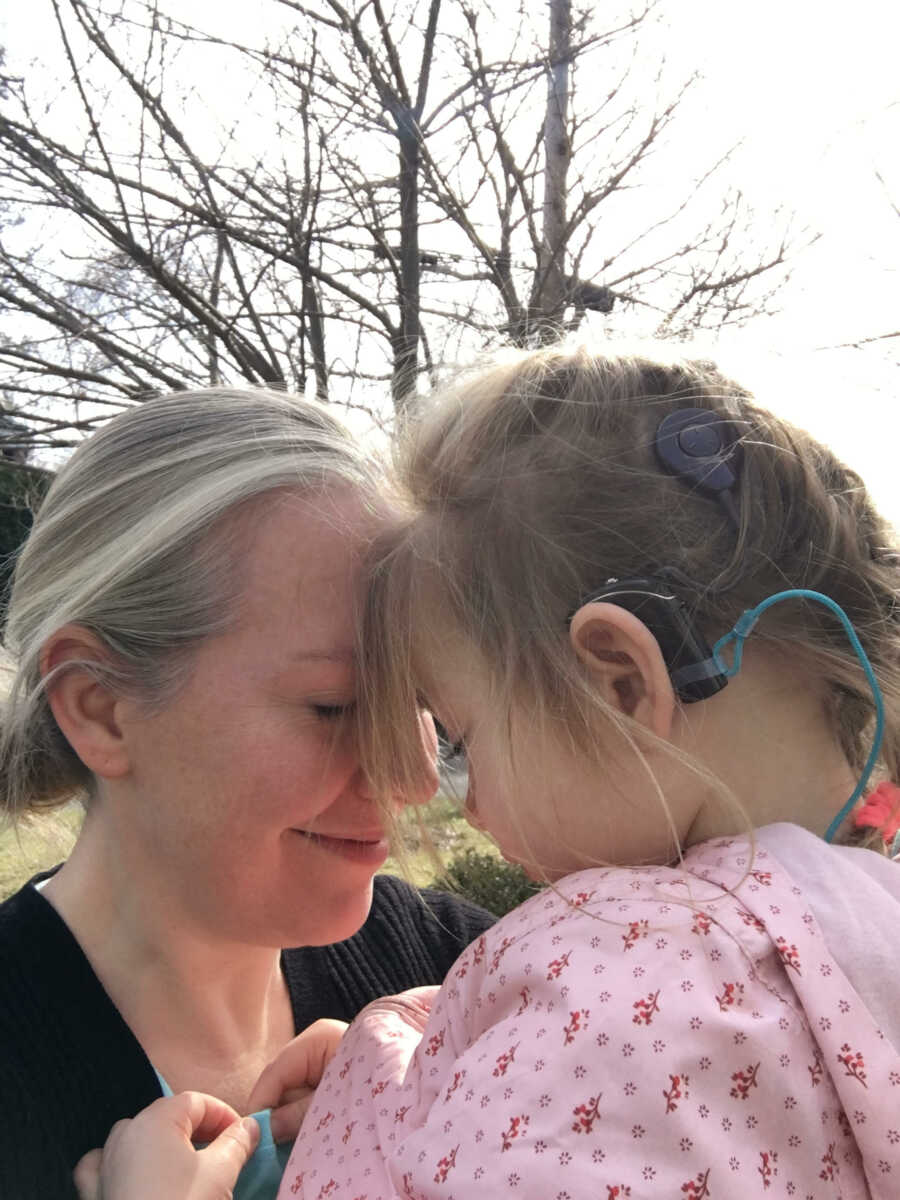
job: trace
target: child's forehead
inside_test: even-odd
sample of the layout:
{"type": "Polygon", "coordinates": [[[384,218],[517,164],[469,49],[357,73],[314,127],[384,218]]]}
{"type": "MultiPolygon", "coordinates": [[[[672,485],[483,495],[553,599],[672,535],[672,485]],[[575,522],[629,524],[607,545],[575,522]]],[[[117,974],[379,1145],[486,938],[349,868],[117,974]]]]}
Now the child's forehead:
{"type": "MultiPolygon", "coordinates": [[[[440,713],[461,707],[465,699],[476,687],[483,686],[484,666],[476,647],[470,642],[448,621],[439,622],[433,619],[418,622],[413,630],[412,647],[412,669],[417,689],[425,702],[440,713]]],[[[437,616],[433,608],[430,617],[437,616]]]]}

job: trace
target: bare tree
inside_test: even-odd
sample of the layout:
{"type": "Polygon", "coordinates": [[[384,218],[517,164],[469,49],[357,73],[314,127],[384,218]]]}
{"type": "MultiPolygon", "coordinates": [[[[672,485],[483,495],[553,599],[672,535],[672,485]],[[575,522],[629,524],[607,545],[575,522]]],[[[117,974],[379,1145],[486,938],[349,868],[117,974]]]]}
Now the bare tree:
{"type": "MultiPolygon", "coordinates": [[[[526,346],[589,322],[673,333],[747,319],[766,309],[783,276],[787,237],[768,213],[766,238],[756,233],[742,195],[720,183],[722,160],[678,172],[677,122],[697,80],[671,80],[663,62],[649,72],[640,53],[655,30],[657,0],[615,16],[553,0],[537,25],[525,0],[502,14],[502,53],[497,54],[499,18],[471,0],[376,0],[268,0],[264,38],[191,26],[153,0],[52,0],[63,88],[52,97],[47,75],[3,72],[0,123],[0,297],[7,333],[0,341],[5,410],[31,426],[35,445],[69,444],[111,411],[160,390],[232,380],[314,390],[320,396],[371,407],[375,389],[389,384],[398,412],[414,396],[423,372],[433,380],[445,362],[503,342],[526,346]],[[654,185],[656,160],[666,163],[665,186],[654,185]]],[[[680,132],[692,146],[694,129],[686,116],[680,132]]]]}

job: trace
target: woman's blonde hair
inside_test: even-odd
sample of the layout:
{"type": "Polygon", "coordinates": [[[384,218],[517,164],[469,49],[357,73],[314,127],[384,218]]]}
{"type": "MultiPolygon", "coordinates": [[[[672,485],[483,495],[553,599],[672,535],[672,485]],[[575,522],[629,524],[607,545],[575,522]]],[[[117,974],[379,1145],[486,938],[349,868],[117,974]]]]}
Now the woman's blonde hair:
{"type": "MultiPolygon", "coordinates": [[[[900,615],[897,562],[890,530],[875,511],[858,476],[809,435],[755,405],[748,393],[708,362],[658,355],[605,353],[595,348],[559,346],[511,354],[437,394],[397,448],[401,514],[376,549],[360,640],[361,685],[373,720],[362,730],[364,764],[379,793],[402,793],[423,768],[414,720],[423,636],[439,616],[480,652],[491,680],[492,701],[501,713],[524,701],[531,722],[564,727],[573,744],[590,751],[596,744],[597,716],[614,722],[636,753],[644,742],[597,699],[568,644],[567,619],[580,602],[614,578],[657,575],[664,570],[698,627],[711,641],[731,629],[740,614],[774,592],[790,588],[811,588],[830,595],[849,615],[881,681],[888,715],[881,766],[897,779],[900,756],[900,615]],[[741,464],[734,499],[740,517],[737,530],[719,501],[662,470],[655,456],[654,433],[666,414],[690,407],[719,413],[741,442],[741,464]]],[[[826,609],[800,602],[775,606],[753,633],[789,649],[825,682],[837,736],[848,761],[858,770],[866,756],[873,711],[871,691],[841,625],[826,609]]]]}
{"type": "Polygon", "coordinates": [[[135,694],[151,705],[165,703],[183,678],[193,649],[205,638],[225,630],[234,617],[241,590],[240,552],[252,533],[252,522],[226,519],[274,490],[314,491],[342,482],[374,493],[378,479],[371,462],[342,423],[325,407],[297,396],[268,390],[211,389],[167,395],[145,401],[114,418],[76,450],[58,473],[41,506],[16,564],[4,640],[17,665],[5,702],[0,733],[0,810],[13,817],[90,790],[91,776],[59,731],[49,706],[40,661],[42,646],[63,626],[73,621],[93,633],[109,651],[108,664],[89,664],[109,686],[135,694]]]}

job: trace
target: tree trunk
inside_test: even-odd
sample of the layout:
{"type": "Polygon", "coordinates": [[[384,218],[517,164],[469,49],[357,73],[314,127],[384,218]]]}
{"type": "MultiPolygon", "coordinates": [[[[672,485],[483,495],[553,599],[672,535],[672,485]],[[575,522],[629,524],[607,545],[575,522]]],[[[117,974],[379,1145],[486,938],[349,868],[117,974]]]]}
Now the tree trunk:
{"type": "Polygon", "coordinates": [[[418,223],[418,197],[420,154],[418,129],[414,114],[407,109],[397,115],[399,151],[400,249],[400,280],[399,293],[400,315],[399,328],[394,340],[394,358],[392,380],[392,394],[396,413],[402,419],[415,393],[418,364],[418,347],[420,332],[420,273],[418,223]]]}
{"type": "Polygon", "coordinates": [[[552,341],[557,335],[562,325],[566,301],[565,253],[567,235],[567,175],[570,157],[570,146],[568,132],[569,76],[572,25],[571,0],[550,0],[550,31],[548,51],[548,89],[543,139],[545,163],[542,220],[542,241],[531,300],[532,317],[531,322],[540,341],[552,341]]]}

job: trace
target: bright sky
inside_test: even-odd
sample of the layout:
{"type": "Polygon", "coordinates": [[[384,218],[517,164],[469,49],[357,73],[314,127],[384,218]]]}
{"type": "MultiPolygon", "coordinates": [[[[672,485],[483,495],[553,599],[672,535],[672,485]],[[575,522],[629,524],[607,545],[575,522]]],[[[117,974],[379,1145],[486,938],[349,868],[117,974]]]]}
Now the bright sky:
{"type": "Polygon", "coordinates": [[[708,80],[708,112],[702,128],[711,140],[741,130],[746,141],[738,162],[743,188],[761,203],[783,200],[822,238],[796,261],[793,277],[779,298],[783,313],[728,341],[726,355],[736,361],[735,373],[757,387],[761,400],[817,434],[863,474],[882,507],[900,527],[900,473],[897,469],[896,443],[900,428],[900,338],[873,343],[865,349],[818,349],[900,330],[900,216],[890,205],[900,206],[900,96],[895,52],[900,39],[900,6],[880,0],[856,0],[852,6],[832,0],[756,0],[751,6],[730,0],[675,0],[668,6],[678,33],[678,54],[701,55],[708,80]]]}
{"type": "MultiPolygon", "coordinates": [[[[759,392],[759,400],[814,431],[865,476],[882,507],[900,526],[900,474],[896,467],[900,338],[875,342],[862,349],[824,349],[900,330],[900,216],[890,205],[900,206],[900,88],[897,83],[896,52],[900,39],[900,5],[884,0],[855,0],[852,6],[832,0],[754,0],[753,5],[730,0],[662,0],[670,28],[662,42],[646,47],[648,62],[660,51],[687,70],[699,67],[707,78],[695,102],[696,137],[692,149],[707,158],[741,138],[744,142],[734,161],[735,179],[763,212],[777,202],[797,211],[800,223],[821,236],[816,244],[795,259],[793,277],[778,299],[784,311],[719,344],[716,355],[759,392]]],[[[17,56],[37,52],[46,33],[50,7],[47,0],[32,0],[27,6],[9,5],[0,15],[0,38],[17,56]]],[[[217,0],[215,20],[245,24],[249,14],[255,23],[267,6],[242,0],[217,0]]],[[[211,7],[184,0],[180,9],[186,19],[211,7]]],[[[546,10],[544,0],[530,0],[538,13],[546,10]]]]}

